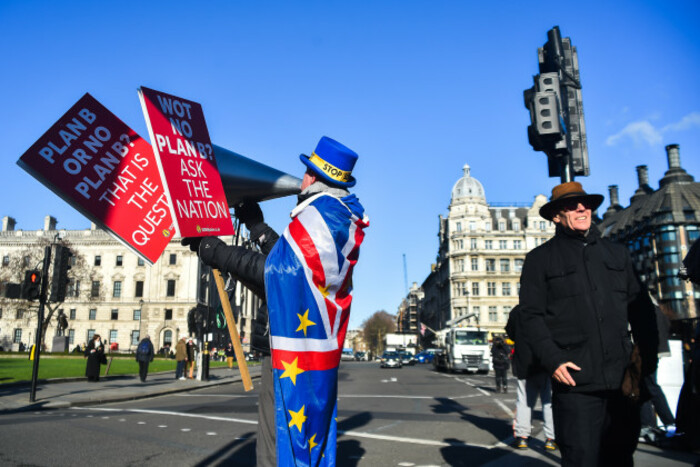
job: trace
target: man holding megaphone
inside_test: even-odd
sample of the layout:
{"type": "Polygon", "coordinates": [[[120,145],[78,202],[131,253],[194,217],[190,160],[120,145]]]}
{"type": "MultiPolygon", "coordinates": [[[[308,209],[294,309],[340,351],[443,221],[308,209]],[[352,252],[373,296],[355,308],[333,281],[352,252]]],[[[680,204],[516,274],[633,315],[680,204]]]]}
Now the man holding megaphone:
{"type": "Polygon", "coordinates": [[[265,349],[262,367],[256,454],[258,465],[336,465],[337,371],[348,322],[352,297],[352,273],[359,256],[359,248],[369,222],[357,197],[347,190],[357,182],[351,174],[359,155],[337,141],[323,136],[311,156],[302,154],[299,159],[306,166],[297,205],[291,212],[291,221],[280,238],[265,222],[257,202],[244,202],[235,207],[235,216],[248,227],[251,239],[259,246],[260,252],[237,246],[229,246],[216,237],[184,238],[182,243],[198,254],[202,262],[234,277],[263,299],[265,304],[252,328],[251,344],[254,348],[265,349]]]}

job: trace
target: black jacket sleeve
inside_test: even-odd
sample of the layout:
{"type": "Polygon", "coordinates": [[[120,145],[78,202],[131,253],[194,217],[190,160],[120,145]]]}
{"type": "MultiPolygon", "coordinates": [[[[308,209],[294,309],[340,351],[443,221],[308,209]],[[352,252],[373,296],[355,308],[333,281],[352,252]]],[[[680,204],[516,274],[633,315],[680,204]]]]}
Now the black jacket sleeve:
{"type": "Polygon", "coordinates": [[[261,253],[245,247],[227,245],[217,237],[204,237],[199,248],[199,256],[203,263],[209,266],[220,270],[221,272],[231,274],[235,279],[240,281],[258,296],[264,299],[264,269],[266,256],[261,253]]]}

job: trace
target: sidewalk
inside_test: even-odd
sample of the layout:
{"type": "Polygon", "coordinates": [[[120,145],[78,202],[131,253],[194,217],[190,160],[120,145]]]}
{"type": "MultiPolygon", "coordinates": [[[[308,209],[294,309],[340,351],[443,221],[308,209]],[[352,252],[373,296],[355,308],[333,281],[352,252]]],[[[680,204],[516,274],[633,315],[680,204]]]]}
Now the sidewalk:
{"type": "MultiPolygon", "coordinates": [[[[232,369],[224,368],[210,368],[210,376],[208,381],[188,380],[183,381],[175,379],[173,371],[149,374],[145,383],[141,383],[138,375],[101,376],[98,383],[88,383],[86,378],[74,378],[43,380],[38,382],[36,390],[36,402],[29,402],[31,387],[30,383],[16,383],[0,385],[0,415],[12,412],[45,408],[60,408],[98,404],[131,400],[221,385],[241,381],[240,373],[237,368],[232,369]]],[[[251,378],[259,378],[261,365],[248,366],[251,378]]]]}

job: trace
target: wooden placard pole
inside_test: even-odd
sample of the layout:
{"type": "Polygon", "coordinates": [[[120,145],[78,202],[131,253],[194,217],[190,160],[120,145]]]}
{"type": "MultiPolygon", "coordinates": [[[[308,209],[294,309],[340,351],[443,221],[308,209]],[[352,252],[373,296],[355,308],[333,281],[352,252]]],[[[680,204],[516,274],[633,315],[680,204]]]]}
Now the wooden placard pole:
{"type": "Polygon", "coordinates": [[[213,272],[225,316],[236,358],[241,375],[242,380],[245,391],[253,390],[253,386],[241,344],[239,335],[236,326],[228,295],[225,290],[224,282],[220,270],[212,268],[213,272]]]}

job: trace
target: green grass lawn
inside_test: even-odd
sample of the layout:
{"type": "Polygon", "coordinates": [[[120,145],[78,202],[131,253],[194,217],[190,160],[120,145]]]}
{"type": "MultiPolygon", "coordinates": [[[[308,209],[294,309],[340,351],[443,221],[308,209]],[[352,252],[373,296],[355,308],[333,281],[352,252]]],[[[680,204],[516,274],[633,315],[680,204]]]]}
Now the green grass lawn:
{"type": "MultiPolygon", "coordinates": [[[[40,359],[38,379],[81,377],[85,376],[86,359],[81,356],[64,356],[58,357],[41,355],[40,359]]],[[[22,381],[31,381],[33,368],[33,362],[24,357],[16,358],[10,358],[0,357],[0,384],[22,381]]],[[[138,364],[133,357],[114,357],[110,367],[109,375],[138,375],[138,364]]],[[[176,360],[156,358],[149,366],[149,373],[165,371],[175,371],[176,360]]],[[[216,361],[210,361],[210,368],[226,366],[226,362],[216,361]]],[[[101,373],[103,376],[107,365],[102,365],[101,373]]]]}

